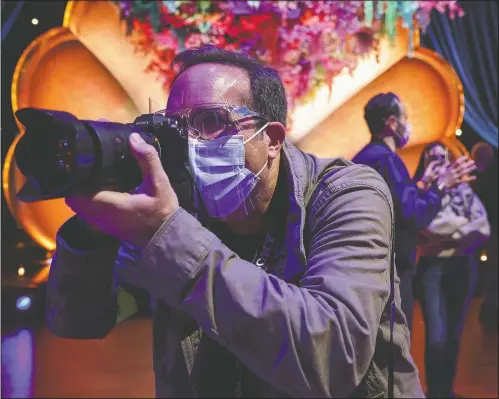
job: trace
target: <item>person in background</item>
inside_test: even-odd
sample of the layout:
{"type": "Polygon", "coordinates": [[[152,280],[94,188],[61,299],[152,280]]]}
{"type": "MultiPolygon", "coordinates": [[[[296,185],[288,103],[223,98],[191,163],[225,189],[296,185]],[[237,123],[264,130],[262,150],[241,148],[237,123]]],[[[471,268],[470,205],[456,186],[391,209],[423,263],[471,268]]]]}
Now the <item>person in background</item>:
{"type": "MultiPolygon", "coordinates": [[[[418,271],[422,287],[421,302],[425,327],[425,361],[428,396],[432,398],[446,398],[453,397],[452,389],[456,370],[461,332],[467,309],[475,287],[477,270],[473,255],[476,250],[490,235],[490,227],[485,207],[468,184],[464,183],[446,190],[442,201],[442,208],[428,226],[421,231],[420,252],[418,271]]],[[[447,151],[441,143],[432,143],[424,150],[424,164],[436,161],[444,163],[447,151]]]]}
{"type": "Polygon", "coordinates": [[[498,186],[489,182],[496,182],[498,169],[497,158],[497,152],[487,143],[481,141],[472,146],[471,155],[477,166],[477,178],[472,187],[475,192],[483,202],[487,210],[489,217],[489,221],[496,221],[496,223],[491,223],[491,237],[485,246],[487,256],[487,260],[484,266],[484,278],[483,301],[480,309],[479,320],[486,328],[497,331],[498,325],[498,315],[499,311],[498,300],[498,262],[497,253],[498,245],[497,226],[498,186]]]}
{"type": "Polygon", "coordinates": [[[474,162],[464,157],[458,159],[451,165],[446,165],[442,168],[435,162],[429,163],[420,181],[416,182],[411,178],[405,165],[395,151],[405,146],[410,138],[410,126],[406,109],[400,98],[393,93],[381,93],[370,99],[364,110],[364,116],[372,136],[371,142],[362,149],[352,160],[355,163],[368,165],[378,171],[387,183],[391,193],[395,209],[395,238],[396,268],[400,283],[401,306],[407,320],[408,328],[412,330],[413,298],[412,283],[415,272],[417,238],[420,230],[429,224],[440,209],[444,190],[473,178],[467,175],[475,169],[474,162]]]}

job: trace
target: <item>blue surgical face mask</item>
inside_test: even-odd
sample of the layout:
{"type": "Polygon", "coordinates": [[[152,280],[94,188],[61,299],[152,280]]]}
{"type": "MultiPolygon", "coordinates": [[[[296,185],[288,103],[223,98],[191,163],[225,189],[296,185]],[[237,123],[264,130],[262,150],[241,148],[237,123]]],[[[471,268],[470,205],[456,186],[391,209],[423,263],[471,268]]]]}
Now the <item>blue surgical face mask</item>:
{"type": "Polygon", "coordinates": [[[250,215],[254,209],[250,199],[250,195],[258,182],[259,176],[263,171],[268,163],[268,161],[263,165],[259,172],[255,174],[245,167],[245,144],[262,132],[269,124],[268,122],[245,141],[243,135],[236,135],[208,140],[202,140],[194,138],[189,138],[189,162],[195,185],[198,190],[204,205],[209,215],[214,218],[223,219],[230,215],[243,205],[245,215],[250,215]]]}
{"type": "Polygon", "coordinates": [[[396,146],[397,148],[401,148],[405,146],[408,142],[410,138],[411,132],[411,126],[409,122],[406,122],[405,126],[399,123],[399,124],[395,132],[395,140],[396,146]]]}

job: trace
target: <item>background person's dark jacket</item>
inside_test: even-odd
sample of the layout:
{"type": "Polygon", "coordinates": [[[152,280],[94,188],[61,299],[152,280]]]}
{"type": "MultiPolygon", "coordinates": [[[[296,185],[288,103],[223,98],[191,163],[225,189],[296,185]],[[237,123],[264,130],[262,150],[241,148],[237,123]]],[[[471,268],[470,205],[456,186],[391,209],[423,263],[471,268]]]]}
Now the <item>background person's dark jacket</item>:
{"type": "Polygon", "coordinates": [[[426,192],[419,189],[414,181],[409,175],[407,168],[399,156],[395,153],[382,141],[373,140],[368,144],[352,159],[354,163],[367,165],[378,171],[387,184],[391,193],[395,211],[395,242],[396,264],[397,270],[415,269],[417,243],[419,231],[428,225],[441,209],[442,192],[434,185],[426,192]]]}

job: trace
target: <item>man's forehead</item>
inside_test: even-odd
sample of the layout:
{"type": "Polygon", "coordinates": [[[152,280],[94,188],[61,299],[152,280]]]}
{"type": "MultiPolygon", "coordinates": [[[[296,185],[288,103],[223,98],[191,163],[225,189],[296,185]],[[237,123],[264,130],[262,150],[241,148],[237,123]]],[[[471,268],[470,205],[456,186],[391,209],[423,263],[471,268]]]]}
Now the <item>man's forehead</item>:
{"type": "Polygon", "coordinates": [[[443,146],[439,145],[437,145],[430,149],[429,154],[432,155],[437,155],[442,153],[446,151],[445,150],[443,146]]]}
{"type": "Polygon", "coordinates": [[[198,105],[209,103],[221,103],[228,104],[247,105],[250,95],[250,87],[249,76],[245,70],[233,66],[220,64],[205,63],[190,67],[179,76],[173,85],[170,95],[168,99],[167,109],[172,110],[178,110],[198,105]]]}

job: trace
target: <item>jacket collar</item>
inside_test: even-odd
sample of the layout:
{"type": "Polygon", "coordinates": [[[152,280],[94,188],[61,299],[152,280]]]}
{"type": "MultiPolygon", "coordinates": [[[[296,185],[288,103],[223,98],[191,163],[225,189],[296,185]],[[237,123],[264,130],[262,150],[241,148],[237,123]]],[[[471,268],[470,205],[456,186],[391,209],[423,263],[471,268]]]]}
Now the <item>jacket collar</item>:
{"type": "Polygon", "coordinates": [[[370,143],[371,145],[375,145],[383,147],[383,148],[391,153],[393,153],[393,152],[389,146],[387,145],[383,139],[376,137],[373,136],[371,139],[370,143]]]}

